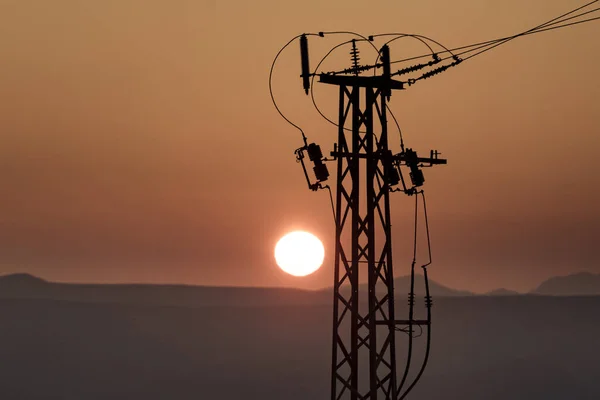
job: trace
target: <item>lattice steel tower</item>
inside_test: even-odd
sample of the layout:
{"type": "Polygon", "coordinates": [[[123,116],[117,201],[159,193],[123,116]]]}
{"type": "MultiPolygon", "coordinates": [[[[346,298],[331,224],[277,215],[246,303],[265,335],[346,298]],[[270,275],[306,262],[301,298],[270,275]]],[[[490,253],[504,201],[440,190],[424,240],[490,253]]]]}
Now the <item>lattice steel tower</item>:
{"type": "MultiPolygon", "coordinates": [[[[329,173],[324,161],[335,161],[337,165],[335,199],[335,254],[331,396],[331,400],[396,400],[404,394],[399,391],[407,378],[408,366],[399,380],[396,361],[396,331],[403,330],[412,337],[414,325],[425,325],[429,328],[430,320],[414,320],[413,315],[414,294],[411,286],[408,319],[397,320],[394,306],[394,273],[392,260],[390,198],[391,191],[401,191],[410,195],[422,193],[417,189],[425,182],[420,166],[446,163],[433,152],[429,158],[421,158],[409,148],[393,155],[388,146],[387,117],[387,101],[394,90],[404,89],[404,82],[393,80],[390,71],[389,49],[384,45],[380,51],[382,75],[362,76],[360,72],[376,66],[360,66],[356,43],[352,41],[352,66],[342,71],[331,73],[311,74],[309,70],[307,42],[306,35],[300,38],[304,90],[308,93],[310,86],[309,77],[318,76],[321,83],[337,86],[339,91],[338,139],[331,154],[333,160],[323,158],[320,147],[313,143],[308,144],[304,136],[304,146],[296,150],[297,159],[301,162],[310,189],[315,190],[326,187],[320,184],[328,179],[329,173]],[[317,183],[311,183],[304,162],[305,150],[313,163],[317,183]],[[409,167],[412,187],[407,187],[400,168],[401,164],[409,167]],[[402,189],[392,189],[401,182],[402,189]]],[[[432,303],[427,293],[426,306],[432,303]]],[[[414,279],[414,261],[411,273],[414,279]]]]}
{"type": "Polygon", "coordinates": [[[393,167],[391,153],[388,148],[386,117],[386,89],[401,89],[401,85],[392,85],[393,81],[374,77],[322,75],[320,82],[339,86],[339,124],[336,150],[331,154],[337,159],[336,222],[334,289],[334,307],[331,399],[340,399],[347,391],[349,399],[396,399],[396,374],[393,275],[389,191],[388,181],[393,167]],[[367,291],[361,290],[360,271],[367,270],[367,291]],[[363,358],[368,364],[368,376],[363,378],[359,370],[363,358]],[[361,310],[361,298],[364,294],[367,301],[367,310],[361,310]],[[347,230],[351,232],[349,240],[344,237],[347,230]],[[344,128],[350,125],[349,134],[344,128]],[[349,282],[349,289],[343,286],[349,282]],[[380,139],[374,138],[377,132],[380,139]]]}

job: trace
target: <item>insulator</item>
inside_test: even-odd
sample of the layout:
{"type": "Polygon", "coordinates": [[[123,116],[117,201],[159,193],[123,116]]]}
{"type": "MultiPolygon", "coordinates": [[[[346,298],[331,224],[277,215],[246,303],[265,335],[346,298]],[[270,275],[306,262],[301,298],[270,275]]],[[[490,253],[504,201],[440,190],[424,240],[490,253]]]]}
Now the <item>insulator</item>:
{"type": "Polygon", "coordinates": [[[407,67],[397,71],[396,74],[399,75],[408,73],[413,72],[426,67],[428,65],[426,64],[419,64],[408,67],[407,67]]]}
{"type": "Polygon", "coordinates": [[[347,68],[341,71],[337,72],[333,72],[330,74],[335,75],[349,73],[354,73],[357,71],[361,72],[376,68],[379,66],[375,65],[365,65],[363,66],[358,66],[357,68],[353,67],[351,68],[347,68]]]}
{"type": "Polygon", "coordinates": [[[422,79],[426,79],[430,77],[440,73],[446,70],[450,67],[450,65],[447,65],[443,66],[427,72],[422,75],[421,78],[422,79]]]}
{"type": "Polygon", "coordinates": [[[411,172],[409,174],[412,183],[414,187],[419,187],[423,185],[425,180],[423,173],[419,168],[419,162],[418,157],[416,152],[411,149],[407,149],[405,153],[405,157],[404,157],[406,164],[409,168],[411,172]]]}
{"type": "Polygon", "coordinates": [[[389,186],[394,186],[398,184],[400,180],[400,177],[398,172],[396,168],[392,167],[388,170],[387,181],[389,186]]]}
{"type": "Polygon", "coordinates": [[[409,166],[410,167],[414,165],[415,167],[418,163],[418,157],[416,152],[410,148],[408,148],[404,153],[404,159],[408,167],[409,166]]]}
{"type": "Polygon", "coordinates": [[[301,62],[301,72],[302,72],[301,76],[303,80],[303,87],[307,96],[310,88],[310,74],[309,63],[308,46],[308,42],[307,37],[304,33],[300,38],[301,62]]]}
{"type": "Polygon", "coordinates": [[[314,164],[316,165],[312,168],[315,174],[316,179],[320,182],[326,181],[329,177],[329,173],[326,165],[320,161],[314,164]]]}
{"type": "Polygon", "coordinates": [[[461,63],[463,61],[458,56],[454,56],[454,61],[451,63],[427,72],[422,75],[419,79],[426,79],[430,77],[440,73],[443,72],[449,68],[457,65],[461,63]]]}
{"type": "Polygon", "coordinates": [[[396,166],[393,161],[392,152],[388,150],[388,151],[384,153],[383,161],[384,167],[384,173],[386,177],[387,183],[390,186],[394,186],[398,184],[400,180],[399,172],[396,166]]]}
{"type": "MultiPolygon", "coordinates": [[[[381,58],[381,62],[383,66],[383,72],[382,77],[387,81],[392,77],[391,76],[390,51],[388,45],[384,45],[380,51],[381,58]]],[[[391,89],[389,86],[389,82],[386,81],[383,92],[389,101],[391,94],[391,89]]]]}
{"type": "Polygon", "coordinates": [[[312,143],[307,146],[307,151],[310,161],[317,162],[315,161],[320,161],[323,157],[323,155],[320,146],[315,143],[312,143]]]}
{"type": "Polygon", "coordinates": [[[358,48],[356,46],[356,42],[354,39],[352,42],[352,48],[350,52],[351,58],[352,64],[353,62],[352,72],[356,75],[358,75],[360,71],[360,67],[359,62],[360,61],[359,52],[358,48]]]}
{"type": "Polygon", "coordinates": [[[436,64],[441,60],[439,58],[433,60],[426,63],[418,64],[399,70],[395,73],[398,75],[404,74],[412,72],[428,67],[432,66],[436,64]]]}
{"type": "Polygon", "coordinates": [[[390,59],[390,55],[389,48],[386,44],[381,48],[380,52],[381,56],[381,62],[383,65],[383,75],[388,78],[391,74],[390,59]]]}
{"type": "Polygon", "coordinates": [[[424,177],[423,173],[420,169],[416,168],[418,169],[413,169],[409,174],[412,183],[414,187],[419,187],[423,185],[425,180],[424,177]]]}
{"type": "Polygon", "coordinates": [[[398,74],[403,74],[413,72],[421,69],[427,66],[426,64],[418,64],[420,65],[416,65],[408,67],[398,71],[398,74]]]}
{"type": "Polygon", "coordinates": [[[433,303],[431,296],[425,296],[425,302],[426,306],[430,307],[434,304],[433,303]]]}

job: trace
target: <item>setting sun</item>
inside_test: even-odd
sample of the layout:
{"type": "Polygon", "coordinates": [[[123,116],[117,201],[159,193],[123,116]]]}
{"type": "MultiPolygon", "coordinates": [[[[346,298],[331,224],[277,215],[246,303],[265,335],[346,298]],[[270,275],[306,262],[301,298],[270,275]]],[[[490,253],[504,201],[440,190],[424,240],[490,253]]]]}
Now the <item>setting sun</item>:
{"type": "Polygon", "coordinates": [[[316,271],[322,265],[324,257],[324,248],[322,242],[315,236],[307,232],[301,231],[296,231],[287,234],[280,239],[275,247],[275,258],[278,265],[283,271],[294,276],[306,276],[316,271]]]}

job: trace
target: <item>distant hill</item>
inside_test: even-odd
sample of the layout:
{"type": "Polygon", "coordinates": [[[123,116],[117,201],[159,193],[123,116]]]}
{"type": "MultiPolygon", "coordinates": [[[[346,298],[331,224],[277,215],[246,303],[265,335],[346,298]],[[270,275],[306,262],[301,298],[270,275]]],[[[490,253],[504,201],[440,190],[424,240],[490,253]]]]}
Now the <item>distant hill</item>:
{"type": "Polygon", "coordinates": [[[0,299],[42,299],[100,303],[111,303],[186,307],[227,306],[259,307],[270,306],[325,304],[331,303],[330,293],[322,293],[313,291],[290,288],[232,287],[220,287],[177,285],[145,284],[72,284],[49,282],[28,274],[13,274],[0,277],[0,299]]]}
{"type": "MultiPolygon", "coordinates": [[[[438,296],[442,297],[455,296],[471,296],[475,294],[468,291],[453,289],[438,283],[431,279],[429,279],[429,287],[431,296],[438,296]]],[[[395,277],[394,284],[395,293],[408,293],[410,289],[410,276],[395,277]]],[[[425,294],[424,275],[415,274],[415,284],[414,288],[416,296],[421,296],[425,294]]]]}
{"type": "Polygon", "coordinates": [[[583,295],[600,295],[600,274],[595,274],[587,272],[580,273],[563,276],[554,277],[547,280],[542,283],[535,289],[531,292],[532,294],[562,296],[583,295]]]}
{"type": "MultiPolygon", "coordinates": [[[[331,305],[331,287],[315,291],[290,288],[238,287],[226,287],[148,284],[71,284],[50,282],[26,273],[0,276],[0,299],[42,299],[100,303],[108,303],[192,307],[248,307],[318,305],[331,305]]],[[[528,294],[556,296],[600,295],[600,274],[581,273],[572,275],[550,278],[528,294]]],[[[472,292],[450,288],[429,279],[430,294],[434,297],[460,297],[477,296],[472,292]]],[[[395,277],[394,284],[396,298],[400,301],[406,298],[410,285],[410,276],[395,277]]],[[[415,274],[415,296],[420,297],[425,295],[424,279],[422,275],[415,274]]],[[[483,296],[517,296],[522,294],[508,289],[496,289],[483,296]]],[[[366,289],[364,282],[361,290],[366,289]]],[[[347,284],[344,290],[348,290],[347,284]]]]}
{"type": "MultiPolygon", "coordinates": [[[[468,296],[472,296],[475,294],[468,291],[453,289],[440,284],[429,278],[429,283],[430,295],[436,297],[447,297],[468,296]]],[[[394,289],[395,293],[401,295],[408,294],[410,290],[410,276],[403,276],[394,278],[394,289]]],[[[415,296],[425,296],[425,287],[423,275],[415,274],[414,288],[415,296]]],[[[364,282],[361,286],[361,290],[366,290],[367,284],[364,282]]],[[[322,290],[328,292],[332,290],[330,287],[322,290]]],[[[349,286],[345,284],[345,288],[349,288],[349,286]]]]}
{"type": "Polygon", "coordinates": [[[503,288],[499,288],[501,289],[496,289],[489,292],[485,293],[486,296],[517,296],[522,294],[519,292],[503,288]]]}
{"type": "Polygon", "coordinates": [[[3,289],[22,290],[27,290],[32,288],[36,288],[44,285],[48,283],[48,282],[38,277],[25,273],[16,273],[14,274],[0,276],[0,283],[3,289]]]}

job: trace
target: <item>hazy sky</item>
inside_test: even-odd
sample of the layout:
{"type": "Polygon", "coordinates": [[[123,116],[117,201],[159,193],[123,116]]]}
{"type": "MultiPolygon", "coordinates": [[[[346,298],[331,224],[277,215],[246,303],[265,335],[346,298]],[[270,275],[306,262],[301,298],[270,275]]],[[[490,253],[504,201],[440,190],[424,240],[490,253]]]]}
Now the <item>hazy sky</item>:
{"type": "MultiPolygon", "coordinates": [[[[272,106],[266,86],[273,55],[292,37],[302,32],[353,30],[367,35],[382,32],[410,32],[431,36],[450,48],[520,32],[580,5],[583,1],[545,0],[377,1],[192,1],[122,0],[90,1],[0,0],[0,273],[26,271],[52,280],[115,282],[176,282],[198,284],[322,287],[332,284],[333,223],[327,194],[309,192],[292,152],[302,144],[298,132],[284,122],[272,106]],[[273,247],[279,237],[294,228],[312,231],[326,242],[326,265],[312,276],[300,279],[284,275],[274,264],[273,247]]],[[[479,291],[500,287],[528,290],[549,276],[584,270],[600,272],[600,165],[596,162],[600,153],[600,21],[519,39],[392,96],[391,107],[400,121],[407,146],[423,152],[439,148],[450,164],[425,171],[434,256],[430,277],[449,286],[479,291]]],[[[283,110],[327,151],[331,150],[337,129],[321,119],[302,92],[297,44],[283,54],[274,78],[275,94],[283,110]]],[[[412,199],[393,196],[395,267],[398,276],[408,272],[412,199]]],[[[315,96],[327,114],[336,117],[336,92],[318,85],[315,96]]],[[[312,66],[320,54],[347,37],[311,38],[312,66]]],[[[392,57],[422,54],[424,48],[400,40],[392,48],[392,57]]]]}

